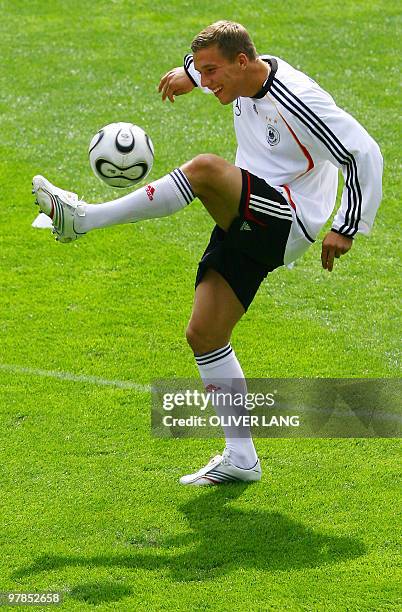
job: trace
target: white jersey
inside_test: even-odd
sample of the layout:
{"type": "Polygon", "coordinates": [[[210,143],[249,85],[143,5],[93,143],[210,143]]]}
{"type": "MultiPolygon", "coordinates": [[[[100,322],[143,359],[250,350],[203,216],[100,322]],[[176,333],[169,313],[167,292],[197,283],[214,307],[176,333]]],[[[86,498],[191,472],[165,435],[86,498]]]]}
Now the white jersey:
{"type": "MultiPolygon", "coordinates": [[[[240,97],[233,103],[235,131],[238,145],[235,164],[262,178],[283,194],[295,212],[297,221],[305,236],[311,243],[333,212],[337,196],[338,168],[342,170],[344,182],[341,204],[333,220],[332,229],[348,237],[353,237],[357,232],[369,234],[382,196],[382,158],[378,145],[354,118],[336,105],[332,97],[314,81],[279,58],[268,56],[259,56],[271,66],[270,75],[258,93],[252,98],[240,97]]],[[[195,70],[192,55],[186,55],[184,69],[196,85],[200,87],[200,74],[195,70]]]]}

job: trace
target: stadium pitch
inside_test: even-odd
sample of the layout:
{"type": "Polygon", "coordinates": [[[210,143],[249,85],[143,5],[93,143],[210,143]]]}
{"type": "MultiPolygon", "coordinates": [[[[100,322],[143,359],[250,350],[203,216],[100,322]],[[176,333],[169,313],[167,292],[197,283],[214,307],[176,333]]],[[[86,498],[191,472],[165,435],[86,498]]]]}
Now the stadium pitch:
{"type": "Polygon", "coordinates": [[[149,132],[155,146],[154,179],[201,152],[211,152],[233,161],[232,109],[199,92],[177,99],[174,105],[162,104],[156,88],[162,73],[180,64],[192,38],[201,28],[219,18],[238,20],[248,28],[260,52],[276,54],[313,77],[364,125],[381,146],[385,161],[384,196],[370,239],[358,238],[350,254],[340,260],[331,276],[321,269],[319,241],[292,269],[280,268],[266,280],[232,340],[248,377],[389,378],[400,377],[400,342],[398,206],[400,189],[397,97],[399,93],[398,5],[393,2],[296,2],[239,4],[220,0],[208,6],[182,0],[169,3],[120,0],[93,3],[7,0],[1,1],[1,151],[0,432],[1,559],[0,593],[60,593],[64,610],[274,610],[371,611],[399,609],[397,507],[400,502],[400,442],[395,439],[256,439],[256,447],[266,470],[260,485],[204,489],[180,487],[177,478],[222,448],[222,440],[164,440],[150,435],[150,383],[155,378],[196,377],[196,367],[183,335],[191,309],[195,270],[213,223],[197,201],[177,216],[97,231],[75,244],[63,246],[50,241],[48,231],[30,228],[35,214],[30,193],[31,177],[39,173],[94,202],[122,195],[95,180],[86,157],[89,140],[101,126],[114,121],[133,121],[149,132]]]}

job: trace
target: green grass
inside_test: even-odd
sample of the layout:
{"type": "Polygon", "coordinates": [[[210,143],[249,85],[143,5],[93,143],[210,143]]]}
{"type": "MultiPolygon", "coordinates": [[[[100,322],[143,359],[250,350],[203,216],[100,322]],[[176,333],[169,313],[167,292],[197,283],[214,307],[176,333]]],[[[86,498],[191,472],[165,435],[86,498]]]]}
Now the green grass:
{"type": "Polygon", "coordinates": [[[214,152],[232,161],[235,148],[230,109],[197,92],[170,105],[162,105],[155,89],[161,74],[180,63],[191,39],[203,26],[221,17],[238,20],[248,27],[260,51],[277,54],[318,80],[378,140],[385,158],[384,197],[371,238],[358,238],[350,254],[340,260],[331,276],[320,268],[320,244],[316,244],[292,271],[283,268],[270,275],[233,337],[234,346],[248,377],[395,377],[400,375],[399,240],[397,235],[400,182],[398,175],[398,6],[396,2],[296,2],[240,4],[229,0],[211,3],[99,1],[90,5],[79,1],[0,0],[1,97],[0,191],[1,195],[0,302],[0,508],[0,591],[63,591],[66,610],[358,610],[398,610],[397,506],[399,498],[400,444],[395,440],[256,440],[265,471],[261,485],[199,491],[178,486],[176,479],[190,468],[197,467],[222,446],[220,440],[156,440],[150,434],[150,397],[138,391],[32,375],[18,368],[32,368],[148,384],[153,378],[196,377],[195,363],[183,335],[191,309],[194,273],[213,223],[197,202],[176,217],[95,232],[70,247],[55,244],[46,233],[29,228],[35,214],[30,193],[30,179],[37,172],[95,202],[120,195],[100,184],[92,175],[87,160],[87,143],[100,126],[114,120],[132,120],[150,131],[156,150],[153,179],[200,152],[214,152]]]}

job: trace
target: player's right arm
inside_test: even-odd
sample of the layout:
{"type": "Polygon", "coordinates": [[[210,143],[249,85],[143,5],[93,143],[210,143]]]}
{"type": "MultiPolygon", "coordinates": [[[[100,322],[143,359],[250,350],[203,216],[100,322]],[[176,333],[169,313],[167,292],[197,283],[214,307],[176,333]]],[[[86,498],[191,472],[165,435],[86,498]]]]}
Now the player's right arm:
{"type": "Polygon", "coordinates": [[[173,103],[176,96],[182,95],[191,92],[195,86],[195,84],[187,74],[184,67],[177,67],[166,73],[161,79],[159,85],[158,90],[162,95],[162,102],[168,98],[173,103]]]}
{"type": "Polygon", "coordinates": [[[167,97],[173,104],[174,101],[174,96],[181,95],[191,92],[196,87],[207,93],[212,93],[209,89],[201,86],[201,76],[194,66],[193,56],[190,54],[185,54],[183,67],[178,67],[171,70],[162,77],[159,86],[158,90],[162,95],[162,101],[165,101],[167,97]]]}

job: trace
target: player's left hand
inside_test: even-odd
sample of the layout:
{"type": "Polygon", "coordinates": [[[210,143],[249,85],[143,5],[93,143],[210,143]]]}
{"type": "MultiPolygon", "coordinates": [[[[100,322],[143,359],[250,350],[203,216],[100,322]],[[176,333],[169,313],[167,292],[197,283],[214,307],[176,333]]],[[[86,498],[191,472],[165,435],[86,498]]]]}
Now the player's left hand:
{"type": "Polygon", "coordinates": [[[338,258],[350,250],[353,244],[353,239],[332,231],[329,231],[324,238],[322,244],[321,260],[323,268],[331,272],[333,268],[334,258],[338,258]]]}

